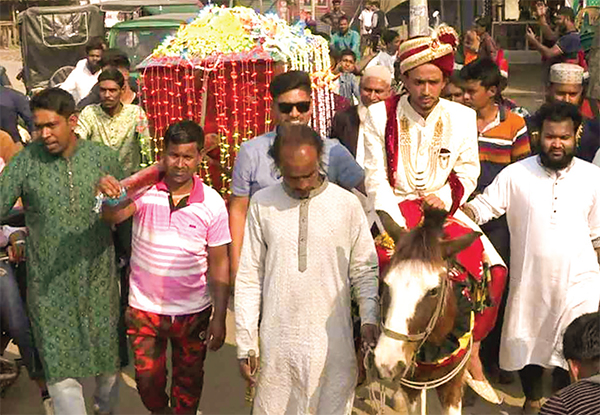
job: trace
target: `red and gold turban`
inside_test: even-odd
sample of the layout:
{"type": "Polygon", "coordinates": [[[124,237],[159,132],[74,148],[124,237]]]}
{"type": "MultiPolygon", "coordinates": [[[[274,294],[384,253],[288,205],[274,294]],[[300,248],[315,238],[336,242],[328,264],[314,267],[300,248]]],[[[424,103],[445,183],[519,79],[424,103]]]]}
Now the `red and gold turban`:
{"type": "Polygon", "coordinates": [[[398,58],[400,62],[400,70],[402,74],[414,68],[427,63],[431,63],[439,67],[446,76],[450,76],[454,69],[454,49],[458,43],[458,36],[455,30],[451,26],[443,25],[433,32],[431,36],[424,36],[412,38],[402,43],[399,48],[398,53],[398,58]]]}

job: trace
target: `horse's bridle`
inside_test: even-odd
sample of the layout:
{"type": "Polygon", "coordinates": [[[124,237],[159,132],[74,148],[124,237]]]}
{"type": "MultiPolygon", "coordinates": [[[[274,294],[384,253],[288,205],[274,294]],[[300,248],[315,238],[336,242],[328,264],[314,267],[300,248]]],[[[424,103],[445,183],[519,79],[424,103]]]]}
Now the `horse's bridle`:
{"type": "Polygon", "coordinates": [[[401,334],[386,327],[382,318],[380,325],[382,333],[392,339],[399,341],[411,342],[412,343],[421,342],[421,345],[426,342],[427,338],[429,337],[436,325],[438,320],[441,315],[446,296],[447,287],[449,283],[449,276],[447,275],[442,278],[441,287],[441,293],[434,312],[425,329],[425,331],[415,334],[401,334]]]}
{"type": "MultiPolygon", "coordinates": [[[[470,358],[473,342],[473,335],[469,339],[469,344],[463,357],[456,367],[442,377],[432,380],[420,381],[410,380],[407,376],[415,364],[418,351],[427,340],[433,331],[441,315],[444,304],[446,299],[448,287],[451,283],[451,275],[453,274],[452,261],[447,259],[447,274],[442,278],[441,287],[442,292],[436,306],[435,310],[424,331],[413,335],[398,333],[386,327],[382,317],[380,325],[382,333],[393,340],[402,341],[413,343],[419,343],[413,355],[411,360],[406,366],[402,374],[399,378],[395,377],[401,385],[413,389],[424,391],[437,388],[453,379],[459,372],[463,370],[470,358]]],[[[385,396],[383,388],[380,392],[381,396],[385,396]]],[[[384,404],[382,402],[380,408],[383,408],[384,404]]],[[[373,396],[370,400],[374,401],[373,396]]],[[[423,404],[422,408],[426,407],[423,404]]]]}

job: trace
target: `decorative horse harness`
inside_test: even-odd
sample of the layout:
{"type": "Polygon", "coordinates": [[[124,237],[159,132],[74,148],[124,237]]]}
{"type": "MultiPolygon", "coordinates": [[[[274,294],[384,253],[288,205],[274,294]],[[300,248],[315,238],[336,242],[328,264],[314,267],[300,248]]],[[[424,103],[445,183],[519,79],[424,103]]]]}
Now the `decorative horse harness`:
{"type": "Polygon", "coordinates": [[[424,344],[433,331],[441,315],[446,299],[451,272],[450,261],[447,261],[447,266],[448,274],[443,278],[441,284],[441,293],[434,312],[427,325],[424,331],[416,334],[405,334],[394,331],[385,326],[382,318],[380,325],[382,333],[391,339],[398,341],[403,341],[411,343],[420,343],[413,355],[411,362],[406,367],[398,382],[405,386],[414,389],[423,390],[434,389],[444,384],[449,381],[461,371],[469,360],[474,337],[471,336],[467,350],[459,364],[451,371],[438,379],[425,382],[414,381],[407,379],[407,375],[416,363],[416,357],[419,350],[424,344]]]}

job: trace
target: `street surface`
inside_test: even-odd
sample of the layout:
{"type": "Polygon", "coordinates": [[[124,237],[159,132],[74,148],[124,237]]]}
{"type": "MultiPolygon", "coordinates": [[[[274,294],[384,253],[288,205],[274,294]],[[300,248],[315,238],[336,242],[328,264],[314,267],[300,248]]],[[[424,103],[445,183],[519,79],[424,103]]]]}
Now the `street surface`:
{"type": "MultiPolygon", "coordinates": [[[[239,415],[250,415],[250,409],[244,401],[245,385],[238,372],[236,354],[234,313],[230,310],[227,317],[227,336],[225,344],[219,351],[208,354],[205,365],[205,383],[199,410],[202,415],[218,415],[222,414],[239,415]]],[[[34,383],[30,381],[24,368],[17,382],[7,391],[6,395],[0,402],[0,413],[4,415],[35,415],[43,414],[39,393],[34,383]]],[[[517,377],[512,385],[495,386],[504,401],[503,405],[495,406],[477,398],[474,406],[463,408],[463,415],[519,415],[524,399],[517,377]]],[[[135,375],[132,363],[123,371],[117,415],[138,415],[150,413],[144,408],[135,387],[135,375]]],[[[359,387],[355,401],[353,415],[373,415],[376,407],[369,399],[369,390],[365,387],[359,387]]],[[[427,402],[428,414],[436,415],[442,412],[435,392],[429,390],[427,402]]],[[[88,406],[88,413],[93,414],[91,406],[94,387],[94,380],[87,380],[84,384],[84,392],[88,406]]],[[[384,414],[399,414],[390,408],[392,392],[390,388],[386,387],[386,406],[384,414]]],[[[18,357],[18,350],[12,343],[5,354],[6,358],[12,359],[18,357]]],[[[549,384],[546,388],[549,397],[549,384]]],[[[374,388],[380,390],[378,384],[374,388]]],[[[548,375],[545,380],[550,380],[548,375]]]]}
{"type": "MultiPolygon", "coordinates": [[[[227,335],[226,342],[220,351],[208,354],[205,366],[205,380],[200,409],[203,415],[222,414],[250,414],[250,409],[244,401],[245,385],[238,372],[236,356],[233,312],[230,311],[227,318],[227,335]]],[[[543,103],[541,67],[537,65],[512,65],[510,69],[510,85],[504,93],[532,112],[543,103]]],[[[18,380],[7,392],[5,396],[0,402],[0,414],[6,415],[29,414],[42,414],[43,410],[37,387],[31,382],[24,368],[18,380]]],[[[520,414],[524,398],[516,375],[512,385],[495,385],[496,389],[504,399],[504,404],[497,406],[489,404],[478,398],[474,406],[462,408],[464,415],[520,414]]],[[[117,414],[126,415],[147,414],[135,387],[135,376],[133,367],[131,363],[123,372],[117,414]]],[[[0,51],[0,62],[6,68],[15,89],[25,92],[24,85],[15,78],[21,67],[20,52],[16,49],[0,51]]],[[[375,413],[374,406],[369,400],[368,388],[362,387],[357,390],[353,414],[362,415],[375,413]]],[[[441,413],[436,393],[430,390],[427,401],[428,414],[437,414],[441,413]]],[[[90,415],[92,413],[91,406],[94,385],[92,380],[83,383],[90,415]]],[[[4,356],[10,359],[18,357],[18,350],[12,343],[4,356]]],[[[385,414],[398,414],[389,407],[392,393],[388,387],[385,414]]],[[[546,384],[546,396],[549,396],[549,388],[546,384]]]]}

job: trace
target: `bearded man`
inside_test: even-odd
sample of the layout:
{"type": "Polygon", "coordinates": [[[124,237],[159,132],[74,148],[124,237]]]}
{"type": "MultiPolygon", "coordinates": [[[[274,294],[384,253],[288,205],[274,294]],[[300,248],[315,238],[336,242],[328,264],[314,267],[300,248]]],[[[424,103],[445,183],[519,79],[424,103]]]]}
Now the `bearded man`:
{"type": "MultiPolygon", "coordinates": [[[[568,63],[562,63],[551,66],[547,88],[546,102],[550,103],[563,101],[578,106],[583,119],[576,136],[577,145],[576,156],[584,160],[591,162],[600,147],[600,103],[595,98],[585,97],[584,70],[580,65],[568,63]]],[[[526,119],[531,135],[532,142],[536,143],[539,141],[541,124],[540,113],[536,112],[526,119]]]]}
{"type": "Polygon", "coordinates": [[[462,208],[476,223],[483,224],[506,213],[511,238],[510,287],[501,339],[500,368],[510,371],[519,371],[525,397],[524,413],[538,413],[543,395],[542,378],[543,368],[559,368],[553,372],[553,388],[556,392],[569,384],[568,365],[561,352],[561,338],[568,324],[576,317],[597,310],[600,298],[600,267],[598,262],[600,253],[600,168],[575,157],[575,135],[582,118],[576,106],[566,103],[544,104],[540,111],[542,121],[541,138],[539,142],[540,154],[507,166],[482,193],[462,208]]]}
{"type": "Polygon", "coordinates": [[[95,37],[90,40],[86,46],[86,58],[78,61],[75,67],[64,82],[60,86],[60,88],[70,93],[77,103],[82,99],[87,96],[97,81],[98,77],[101,72],[101,64],[103,53],[106,48],[106,44],[101,37],[95,37]]]}
{"type": "MultiPolygon", "coordinates": [[[[553,46],[549,47],[545,46],[540,39],[537,38],[530,26],[526,30],[526,37],[530,45],[539,52],[546,66],[548,71],[553,64],[562,62],[573,63],[577,63],[581,60],[579,55],[582,50],[580,35],[575,24],[575,14],[573,9],[569,7],[561,7],[557,13],[556,18],[556,26],[559,33],[553,33],[549,28],[545,21],[545,8],[541,7],[538,12],[542,12],[540,15],[540,25],[544,36],[550,34],[549,40],[553,37],[557,39],[553,46]]],[[[549,74],[546,71],[545,75],[549,74]]]]}

